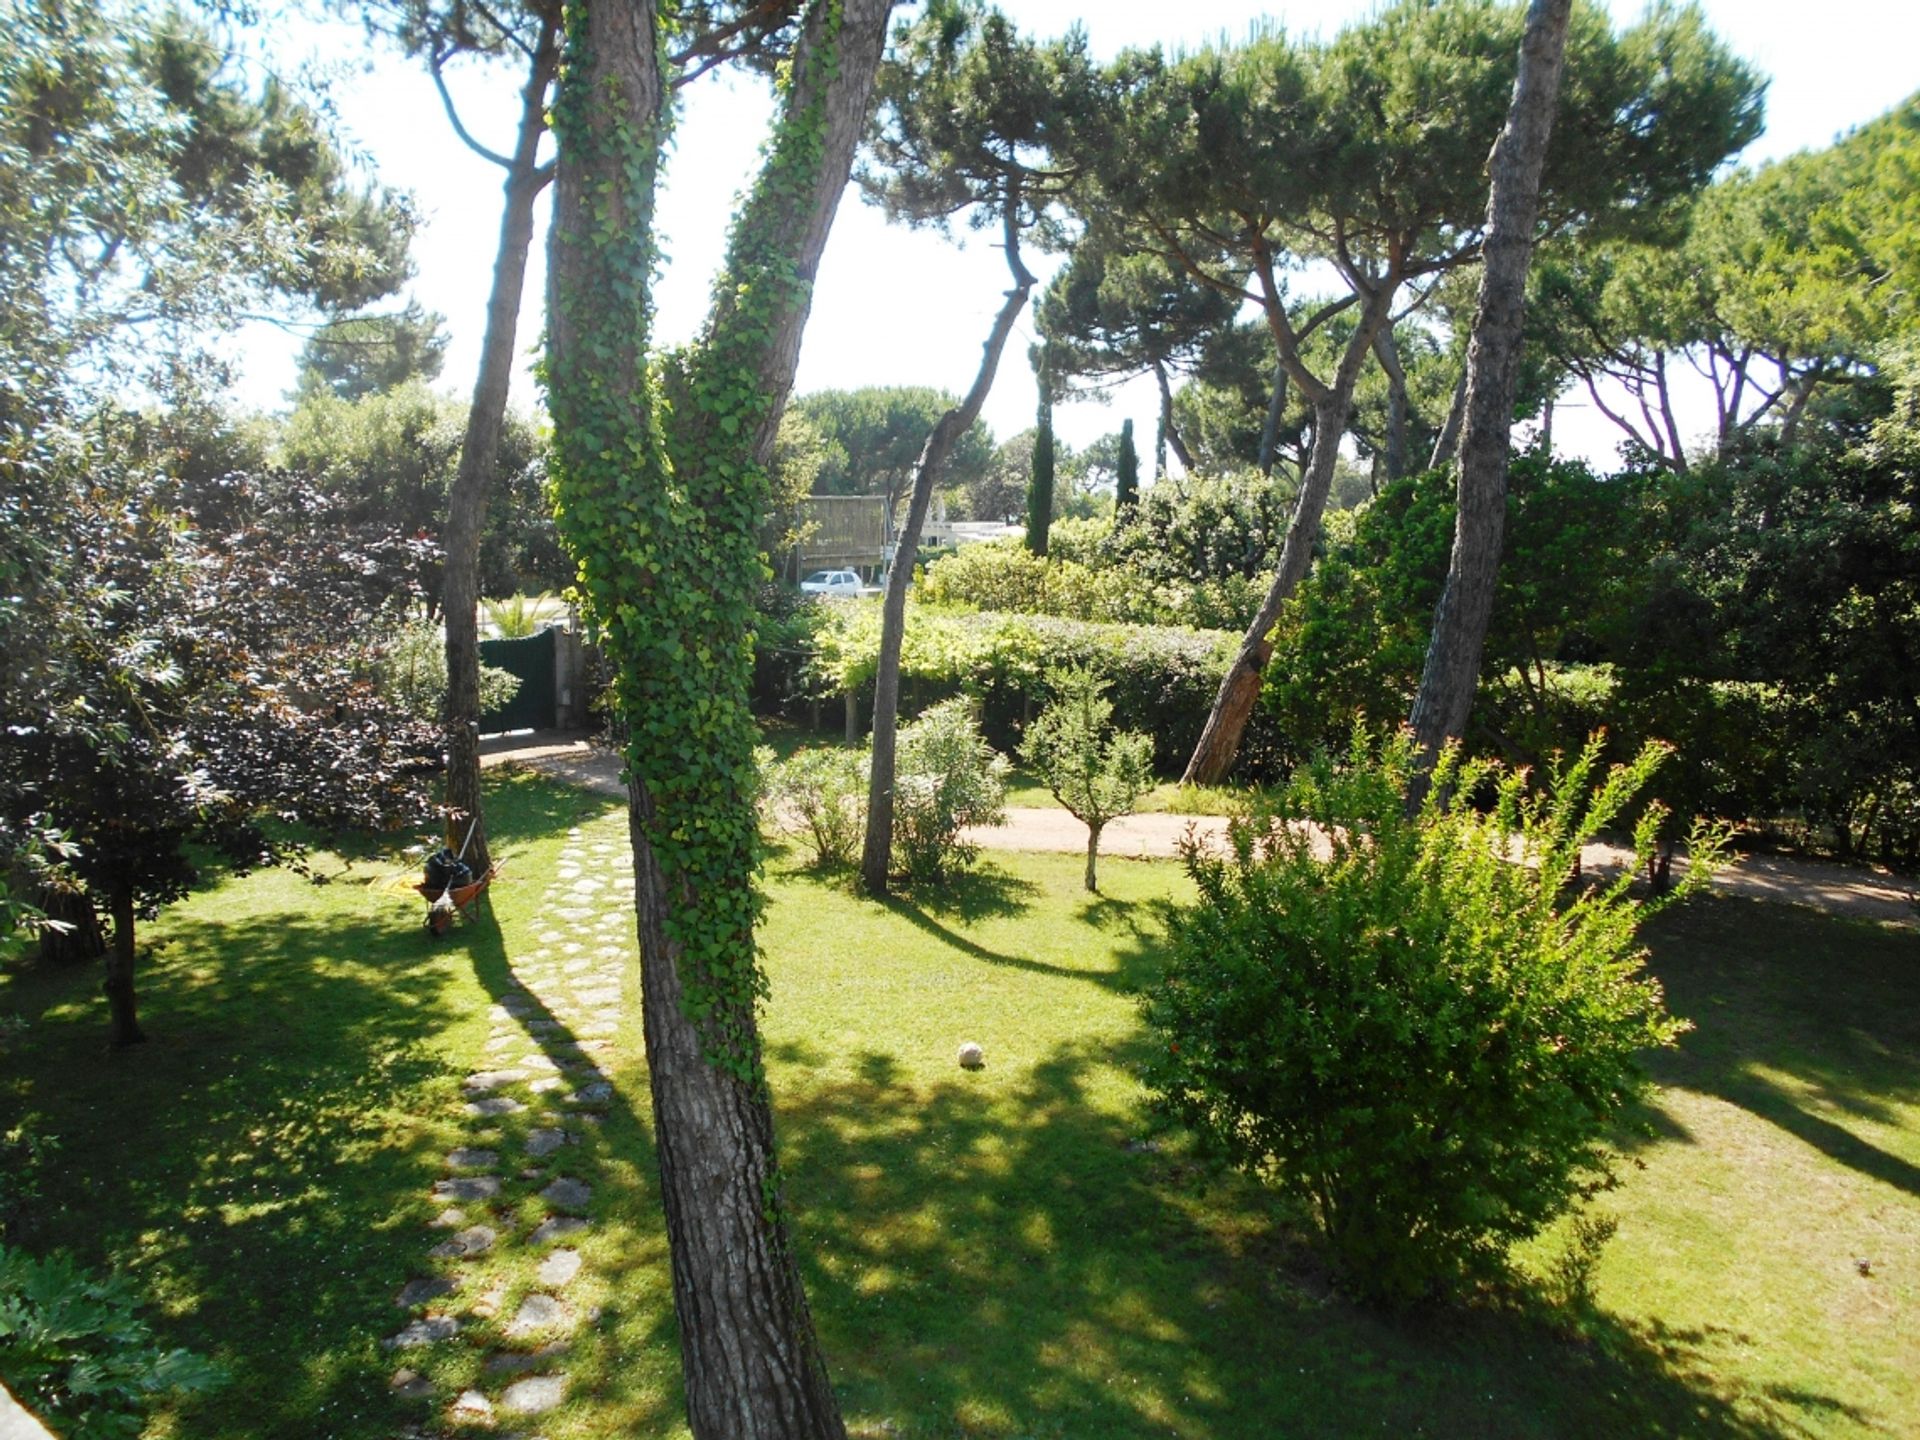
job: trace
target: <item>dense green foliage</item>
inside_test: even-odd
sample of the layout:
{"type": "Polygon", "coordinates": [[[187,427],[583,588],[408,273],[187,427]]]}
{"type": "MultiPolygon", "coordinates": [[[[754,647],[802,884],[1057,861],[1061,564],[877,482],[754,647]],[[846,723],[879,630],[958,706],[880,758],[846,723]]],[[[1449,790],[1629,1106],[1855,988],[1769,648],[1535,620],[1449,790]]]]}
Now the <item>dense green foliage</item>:
{"type": "MultiPolygon", "coordinates": [[[[811,482],[811,493],[821,495],[870,495],[884,497],[891,507],[905,497],[919,453],[938,418],[957,401],[951,393],[925,386],[874,386],[851,390],[821,390],[794,397],[789,410],[818,436],[818,463],[811,482]]],[[[980,483],[994,456],[994,437],[984,422],[977,422],[960,435],[949,458],[945,484],[968,490],[980,483]]]]}
{"type": "MultiPolygon", "coordinates": [[[[1405,737],[1375,743],[1358,731],[1343,765],[1321,757],[1280,791],[1268,816],[1235,824],[1227,855],[1191,849],[1186,862],[1201,899],[1174,917],[1170,965],[1145,991],[1144,1014],[1157,1040],[1145,1079],[1160,1106],[1238,1168],[1265,1177],[1304,1206],[1349,1285],[1361,1293],[1402,1302],[1501,1273],[1512,1247],[1612,1182],[1612,1130],[1651,1088],[1636,1053],[1672,1042],[1683,1027],[1667,1015],[1634,932],[1652,908],[1628,897],[1632,873],[1569,900],[1563,888],[1584,840],[1622,816],[1661,760],[1658,748],[1600,778],[1596,742],[1531,795],[1526,775],[1447,754],[1417,815],[1404,813],[1415,752],[1405,737]],[[1485,812],[1450,798],[1492,794],[1485,812]]],[[[1705,884],[1714,859],[1713,836],[1696,831],[1684,894],[1705,884]]],[[[1644,812],[1635,833],[1636,853],[1650,855],[1659,813],[1644,812]]]]}
{"type": "MultiPolygon", "coordinates": [[[[1110,683],[1116,725],[1153,735],[1155,769],[1176,775],[1205,717],[1206,706],[1235,650],[1231,632],[1077,621],[1042,615],[952,612],[916,606],[909,610],[902,657],[903,697],[909,706],[963,693],[979,701],[984,733],[1001,750],[1014,750],[1025,725],[1047,698],[1043,677],[1049,668],[1083,667],[1110,683]]],[[[766,704],[789,698],[864,692],[872,683],[879,631],[879,607],[862,605],[807,606],[765,638],[757,689],[766,704]]],[[[1249,775],[1270,775],[1279,749],[1269,716],[1258,716],[1246,744],[1249,775]]]]}
{"type": "Polygon", "coordinates": [[[775,823],[783,827],[797,819],[802,840],[811,850],[814,865],[835,870],[851,867],[857,860],[864,833],[869,771],[863,752],[848,748],[823,746],[802,748],[782,761],[763,757],[761,765],[765,798],[775,823]]]}
{"type": "Polygon", "coordinates": [[[934,705],[900,730],[894,792],[894,858],[911,882],[938,881],[973,861],[978,848],[962,839],[964,828],[1002,823],[1007,762],[982,737],[972,701],[957,697],[934,705]]]}
{"type": "Polygon", "coordinates": [[[137,1294],[123,1276],[93,1277],[64,1255],[38,1260],[0,1245],[0,1379],[38,1415],[72,1440],[130,1440],[142,1432],[147,1410],[155,1398],[211,1388],[223,1378],[217,1368],[181,1349],[162,1349],[147,1322],[137,1314],[137,1294]]]}
{"type": "MultiPolygon", "coordinates": [[[[447,692],[445,649],[440,627],[430,620],[413,620],[400,627],[374,658],[370,669],[380,693],[404,714],[424,723],[437,724],[441,720],[447,692]]],[[[506,670],[482,663],[479,669],[480,713],[498,710],[508,704],[519,691],[521,680],[506,670]]]]}
{"type": "MultiPolygon", "coordinates": [[[[447,506],[466,426],[466,403],[435,392],[418,378],[389,389],[372,389],[356,395],[328,386],[313,387],[279,427],[269,452],[274,463],[336,498],[347,518],[438,539],[445,531],[447,506]]],[[[494,462],[479,561],[479,593],[497,597],[564,586],[573,580],[573,566],[560,544],[551,512],[545,450],[528,419],[509,412],[504,418],[494,462]]],[[[421,581],[436,606],[442,588],[437,564],[421,581]]]]}
{"type": "Polygon", "coordinates": [[[1027,487],[1025,545],[1035,556],[1045,557],[1048,547],[1048,532],[1054,514],[1056,470],[1052,382],[1044,347],[1035,362],[1039,398],[1034,439],[1031,452],[1031,473],[1027,487]]]}

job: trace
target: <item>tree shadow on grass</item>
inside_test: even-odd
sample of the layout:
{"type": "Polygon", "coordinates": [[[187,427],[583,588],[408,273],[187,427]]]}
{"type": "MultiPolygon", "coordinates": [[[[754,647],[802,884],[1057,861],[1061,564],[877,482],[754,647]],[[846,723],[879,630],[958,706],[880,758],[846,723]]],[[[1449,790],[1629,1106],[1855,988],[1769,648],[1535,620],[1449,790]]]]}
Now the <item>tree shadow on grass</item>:
{"type": "Polygon", "coordinates": [[[1795,1414],[1845,1408],[1835,1396],[1727,1398],[1709,1371],[1709,1352],[1724,1337],[1639,1329],[1593,1315],[1575,1340],[1546,1304],[1490,1303],[1398,1316],[1371,1313],[1336,1294],[1277,1217],[1272,1196],[1239,1178],[1207,1179],[1180,1146],[1141,1147],[1136,1103],[1114,1104],[1145,1055],[1138,1031],[1128,1039],[1065,1042],[1029,1069],[983,1071],[918,1087],[903,1082],[900,1059],[878,1048],[855,1056],[852,1069],[783,1087],[780,1123],[802,1257],[830,1358],[855,1436],[1176,1436],[1224,1440],[1363,1434],[1458,1436],[1680,1435],[1749,1440],[1800,1433],[1795,1414]]]}
{"type": "Polygon", "coordinates": [[[1722,898],[1692,903],[1657,919],[1646,934],[1653,956],[1649,967],[1665,986],[1669,1008],[1694,1024],[1675,1050],[1649,1056],[1649,1067],[1661,1083],[1719,1097],[1774,1125],[1842,1165],[1914,1196],[1920,1196],[1920,1166],[1850,1129],[1855,1124],[1899,1125],[1897,1106],[1920,1105],[1920,1010],[1913,979],[1920,970],[1920,941],[1907,931],[1759,901],[1722,898]]]}
{"type": "Polygon", "coordinates": [[[434,956],[413,903],[355,913],[345,907],[292,910],[299,883],[235,892],[214,916],[181,911],[148,932],[162,943],[143,958],[144,1017],[152,1043],[104,1057],[97,1005],[56,1006],[35,1028],[23,1062],[36,1077],[27,1102],[61,1143],[46,1183],[52,1199],[32,1249],[68,1248],[90,1265],[123,1265],[164,1314],[162,1338],[223,1361],[231,1377],[225,1389],[192,1405],[188,1434],[372,1437],[390,1433],[394,1414],[372,1350],[377,1336],[393,1328],[393,1296],[426,1217],[425,1198],[436,1160],[432,1123],[413,1120],[423,1094],[452,1101],[454,1081],[433,1041],[457,1014],[450,993],[455,968],[434,956]]]}

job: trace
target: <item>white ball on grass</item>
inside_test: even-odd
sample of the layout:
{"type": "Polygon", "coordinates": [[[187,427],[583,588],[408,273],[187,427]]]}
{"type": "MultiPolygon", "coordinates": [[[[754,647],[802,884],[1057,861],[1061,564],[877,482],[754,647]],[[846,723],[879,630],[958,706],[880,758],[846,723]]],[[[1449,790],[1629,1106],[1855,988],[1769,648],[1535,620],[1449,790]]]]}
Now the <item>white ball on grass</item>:
{"type": "Polygon", "coordinates": [[[969,1041],[961,1045],[958,1052],[958,1062],[961,1067],[972,1070],[984,1067],[984,1051],[978,1043],[969,1041]]]}

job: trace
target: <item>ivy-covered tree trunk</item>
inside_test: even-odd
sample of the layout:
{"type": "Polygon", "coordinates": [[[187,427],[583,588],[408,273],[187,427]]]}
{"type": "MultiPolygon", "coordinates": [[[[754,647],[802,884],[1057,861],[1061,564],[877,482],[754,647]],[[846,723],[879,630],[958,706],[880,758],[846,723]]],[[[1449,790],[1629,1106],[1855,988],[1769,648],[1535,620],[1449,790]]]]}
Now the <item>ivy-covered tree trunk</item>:
{"type": "Polygon", "coordinates": [[[557,23],[544,24],[522,94],[522,111],[514,153],[504,186],[505,198],[481,358],[446,521],[443,589],[448,690],[445,706],[448,832],[457,848],[471,831],[466,858],[479,874],[492,863],[482,805],[478,736],[479,702],[478,568],[481,538],[510,386],[520,305],[533,232],[535,202],[552,173],[537,164],[538,145],[544,132],[547,93],[558,57],[557,23]]]}
{"type": "Polygon", "coordinates": [[[116,1049],[143,1043],[147,1038],[138,1022],[135,983],[135,898],[130,883],[116,882],[110,888],[109,905],[113,928],[111,944],[107,950],[104,988],[110,1010],[110,1042],[116,1049]]]}
{"type": "Polygon", "coordinates": [[[888,891],[893,834],[893,804],[901,656],[906,598],[912,579],[913,562],[932,494],[955,442],[974,424],[990,390],[1009,335],[1036,282],[1021,260],[1018,245],[1018,194],[1010,191],[1006,202],[1005,253],[1014,283],[994,321],[973,383],[960,403],[944,412],[931,431],[916,464],[907,517],[898,537],[884,600],[873,709],[868,809],[862,861],[862,883],[868,895],[884,895],[888,891]]]}
{"type": "Polygon", "coordinates": [[[614,693],[629,735],[626,753],[647,1050],[690,1428],[702,1440],[801,1440],[845,1436],[788,1235],[755,1012],[766,991],[755,953],[760,841],[755,811],[754,726],[748,703],[759,528],[770,494],[765,467],[794,370],[815,268],[852,163],[883,42],[889,0],[814,0],[807,7],[763,168],[734,227],[726,272],[702,337],[668,362],[671,411],[654,392],[647,351],[654,189],[668,127],[659,24],[652,0],[568,5],[565,56],[553,118],[560,151],[550,265],[548,398],[555,426],[557,518],[582,567],[582,586],[615,670],[614,693]]]}
{"type": "Polygon", "coordinates": [[[1541,176],[1556,103],[1570,13],[1570,0],[1532,0],[1508,120],[1493,149],[1485,259],[1467,365],[1467,395],[1461,441],[1456,528],[1447,581],[1436,610],[1432,635],[1410,721],[1426,767],[1443,743],[1462,734],[1472,706],[1495,591],[1503,538],[1511,425],[1519,369],[1526,284],[1533,246],[1541,176]]]}

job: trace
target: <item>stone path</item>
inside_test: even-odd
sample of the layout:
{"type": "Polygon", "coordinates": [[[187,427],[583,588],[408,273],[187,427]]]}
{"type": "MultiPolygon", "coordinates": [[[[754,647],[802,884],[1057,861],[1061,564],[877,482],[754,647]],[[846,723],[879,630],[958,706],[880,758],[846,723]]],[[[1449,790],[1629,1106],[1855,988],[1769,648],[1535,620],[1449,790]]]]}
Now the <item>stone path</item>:
{"type": "MultiPolygon", "coordinates": [[[[1920,899],[1911,883],[1877,870],[1785,856],[1735,855],[1713,879],[1716,893],[1810,906],[1827,912],[1920,928],[1920,899]]],[[[515,748],[506,738],[493,743],[482,764],[518,763],[593,792],[625,799],[618,757],[585,741],[548,734],[515,748]]],[[[1175,856],[1189,829],[1206,842],[1218,842],[1227,824],[1222,817],[1143,814],[1112,821],[1102,836],[1102,856],[1138,858],[1175,856]]],[[[1063,809],[1009,806],[1005,826],[973,828],[964,833],[970,843],[993,849],[1085,853],[1086,827],[1063,809]]],[[[1596,842],[1583,850],[1583,863],[1589,871],[1607,874],[1632,858],[1616,846],[1596,842]]]]}
{"type": "Polygon", "coordinates": [[[610,1059],[621,1012],[622,981],[633,928],[631,856],[626,846],[573,829],[539,910],[531,950],[510,962],[511,974],[490,1011],[492,1029],[481,1065],[462,1081],[468,1136],[444,1157],[445,1174],[431,1188],[440,1209],[423,1241],[420,1269],[396,1289],[395,1306],[408,1314],[381,1345],[394,1355],[393,1390],[411,1400],[428,1402],[435,1423],[402,1431],[402,1440],[422,1440],[447,1428],[488,1429],[534,1419],[561,1405],[568,1395],[567,1361],[572,1335],[599,1314],[576,1298],[586,1263],[576,1243],[593,1232],[591,1171],[579,1158],[581,1141],[603,1121],[615,1089],[602,1063],[610,1059]],[[477,1346],[476,1378],[456,1393],[440,1392],[425,1372],[437,1346],[477,1346]]]}

